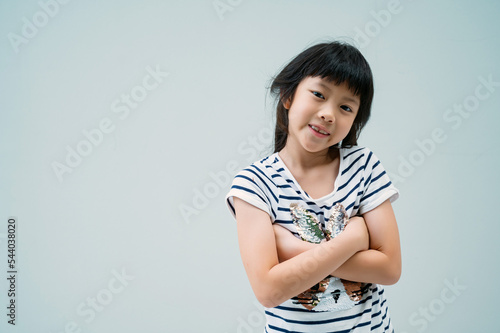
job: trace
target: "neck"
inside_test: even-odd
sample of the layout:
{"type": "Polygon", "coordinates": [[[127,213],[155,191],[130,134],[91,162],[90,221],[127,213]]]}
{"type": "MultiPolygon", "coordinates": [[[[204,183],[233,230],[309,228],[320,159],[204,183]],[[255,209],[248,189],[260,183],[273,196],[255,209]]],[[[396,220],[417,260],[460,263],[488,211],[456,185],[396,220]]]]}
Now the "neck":
{"type": "Polygon", "coordinates": [[[326,165],[337,159],[339,157],[339,153],[337,150],[335,155],[331,156],[328,149],[320,152],[314,152],[314,153],[302,150],[294,149],[287,144],[279,153],[280,158],[283,160],[288,167],[297,170],[308,170],[326,165]]]}

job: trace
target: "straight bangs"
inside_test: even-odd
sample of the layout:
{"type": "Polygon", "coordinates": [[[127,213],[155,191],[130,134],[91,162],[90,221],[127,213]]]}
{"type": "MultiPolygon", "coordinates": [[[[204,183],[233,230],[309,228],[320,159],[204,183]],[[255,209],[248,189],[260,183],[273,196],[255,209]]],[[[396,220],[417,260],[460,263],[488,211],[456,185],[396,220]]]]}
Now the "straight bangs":
{"type": "Polygon", "coordinates": [[[352,93],[358,97],[368,96],[372,97],[373,93],[373,80],[370,68],[365,59],[361,56],[359,52],[353,52],[353,49],[342,44],[337,48],[332,48],[327,45],[318,48],[317,52],[312,52],[304,61],[304,65],[302,75],[303,78],[309,76],[322,78],[339,85],[345,82],[352,93]]]}

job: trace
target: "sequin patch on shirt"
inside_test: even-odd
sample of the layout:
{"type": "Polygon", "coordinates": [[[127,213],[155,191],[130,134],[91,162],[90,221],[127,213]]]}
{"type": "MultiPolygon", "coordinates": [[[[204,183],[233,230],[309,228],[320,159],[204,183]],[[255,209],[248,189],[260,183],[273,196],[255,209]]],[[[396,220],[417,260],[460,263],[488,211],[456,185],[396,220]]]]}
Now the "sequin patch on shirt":
{"type": "MultiPolygon", "coordinates": [[[[298,295],[292,298],[293,304],[300,304],[309,310],[320,311],[331,311],[351,308],[368,292],[369,284],[344,280],[330,275],[312,287],[298,295]]],[[[317,244],[335,237],[343,231],[348,222],[347,214],[342,204],[338,203],[333,207],[330,217],[326,220],[324,228],[316,216],[296,203],[291,203],[290,208],[293,222],[302,240],[317,244]]]]}

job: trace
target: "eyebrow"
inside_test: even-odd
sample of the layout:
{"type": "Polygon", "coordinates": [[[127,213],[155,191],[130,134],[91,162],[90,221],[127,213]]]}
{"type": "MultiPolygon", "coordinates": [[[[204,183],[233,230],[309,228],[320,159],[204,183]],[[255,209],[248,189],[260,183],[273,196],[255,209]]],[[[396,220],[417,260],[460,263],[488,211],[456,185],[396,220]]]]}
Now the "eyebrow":
{"type": "MultiPolygon", "coordinates": [[[[346,96],[344,99],[348,101],[352,102],[358,105],[360,104],[360,102],[352,97],[346,96]]],[[[326,84],[322,82],[318,82],[317,84],[321,86],[326,89],[326,90],[331,91],[330,87],[326,85],[326,84]]]]}
{"type": "Polygon", "coordinates": [[[360,105],[360,101],[357,100],[351,97],[345,97],[345,100],[349,101],[359,106],[360,105]]]}
{"type": "Polygon", "coordinates": [[[328,85],[327,85],[320,81],[321,82],[316,83],[319,85],[323,87],[329,91],[331,90],[328,85]]]}

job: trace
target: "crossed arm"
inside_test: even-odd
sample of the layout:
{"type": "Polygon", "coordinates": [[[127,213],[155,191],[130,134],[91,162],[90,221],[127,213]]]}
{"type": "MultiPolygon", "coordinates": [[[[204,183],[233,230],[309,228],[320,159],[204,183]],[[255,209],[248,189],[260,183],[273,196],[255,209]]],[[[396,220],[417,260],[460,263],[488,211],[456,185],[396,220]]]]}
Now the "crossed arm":
{"type": "MultiPolygon", "coordinates": [[[[399,234],[395,216],[389,199],[376,208],[364,214],[363,217],[352,217],[349,223],[359,220],[366,224],[369,234],[369,249],[357,252],[346,261],[339,267],[333,270],[330,274],[347,280],[388,285],[394,284],[398,281],[401,274],[401,256],[399,234]]],[[[285,261],[305,251],[316,248],[319,245],[300,240],[292,235],[289,231],[278,225],[273,226],[275,234],[279,260],[285,261]]]]}
{"type": "Polygon", "coordinates": [[[386,284],[394,284],[399,278],[401,267],[399,237],[396,222],[391,204],[387,201],[371,211],[364,214],[363,218],[353,218],[342,233],[329,241],[318,244],[311,244],[297,239],[287,230],[281,227],[272,225],[269,215],[265,212],[234,196],[240,252],[245,269],[254,293],[261,304],[267,307],[274,307],[308,289],[329,274],[353,281],[386,284]]]}

